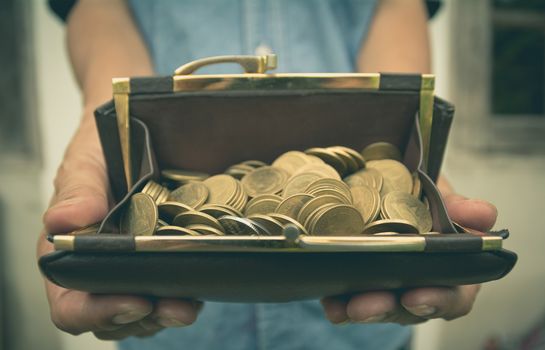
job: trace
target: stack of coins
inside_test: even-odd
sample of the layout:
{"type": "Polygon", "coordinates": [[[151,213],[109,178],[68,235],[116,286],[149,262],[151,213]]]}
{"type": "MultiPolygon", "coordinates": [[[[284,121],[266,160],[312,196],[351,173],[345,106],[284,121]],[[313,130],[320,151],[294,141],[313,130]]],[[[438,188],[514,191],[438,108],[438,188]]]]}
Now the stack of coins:
{"type": "Polygon", "coordinates": [[[281,235],[285,225],[294,225],[304,234],[317,235],[414,234],[429,232],[432,228],[432,219],[426,200],[422,201],[422,188],[418,174],[410,172],[401,161],[401,152],[394,145],[384,142],[369,144],[361,153],[345,146],[317,147],[303,151],[290,151],[281,155],[269,165],[259,160],[249,160],[229,167],[224,174],[212,175],[182,170],[162,170],[162,186],[150,180],[141,191],[132,196],[121,219],[121,232],[138,235],[281,235]]]}

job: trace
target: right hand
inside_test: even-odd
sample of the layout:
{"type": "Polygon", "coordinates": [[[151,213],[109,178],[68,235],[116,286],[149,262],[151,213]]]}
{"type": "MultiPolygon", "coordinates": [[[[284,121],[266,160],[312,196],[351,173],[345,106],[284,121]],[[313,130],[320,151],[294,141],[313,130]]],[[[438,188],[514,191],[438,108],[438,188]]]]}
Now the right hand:
{"type": "MultiPolygon", "coordinates": [[[[74,335],[92,331],[98,339],[117,340],[130,336],[150,336],[164,328],[188,326],[194,322],[203,304],[195,300],[172,299],[157,299],[151,300],[144,297],[127,295],[95,295],[79,291],[65,289],[45,280],[52,321],[59,329],[74,335]]],[[[45,238],[45,233],[65,233],[101,221],[108,212],[108,183],[105,164],[94,120],[88,114],[69,145],[55,180],[55,193],[49,208],[44,215],[45,232],[41,234],[38,243],[38,256],[53,252],[53,247],[45,238]]]]}

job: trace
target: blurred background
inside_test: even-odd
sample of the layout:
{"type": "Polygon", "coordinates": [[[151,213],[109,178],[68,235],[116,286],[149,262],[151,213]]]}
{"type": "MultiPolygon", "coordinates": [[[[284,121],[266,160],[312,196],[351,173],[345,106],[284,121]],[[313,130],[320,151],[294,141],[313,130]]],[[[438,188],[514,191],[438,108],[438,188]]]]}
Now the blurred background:
{"type": "MultiPolygon", "coordinates": [[[[505,246],[519,254],[519,261],[512,273],[502,280],[484,285],[473,311],[469,316],[455,321],[433,321],[417,327],[414,349],[517,349],[545,325],[545,219],[543,202],[545,194],[545,0],[446,0],[430,24],[433,48],[434,72],[437,76],[436,94],[455,103],[457,110],[444,168],[445,172],[459,192],[473,198],[481,198],[492,202],[500,209],[496,228],[509,228],[512,234],[505,246]]],[[[80,97],[69,67],[65,49],[63,26],[49,11],[44,0],[1,0],[0,9],[0,124],[0,349],[114,349],[113,343],[97,341],[91,334],[75,337],[57,331],[50,321],[48,308],[35,258],[36,239],[41,229],[41,217],[52,191],[52,181],[65,147],[78,122],[80,114],[80,97]]]]}

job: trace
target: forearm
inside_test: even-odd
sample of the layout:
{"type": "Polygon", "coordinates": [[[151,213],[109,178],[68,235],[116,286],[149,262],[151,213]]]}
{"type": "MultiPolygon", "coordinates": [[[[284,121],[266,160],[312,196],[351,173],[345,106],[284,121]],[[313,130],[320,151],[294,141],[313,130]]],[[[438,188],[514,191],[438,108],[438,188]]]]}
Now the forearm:
{"type": "Polygon", "coordinates": [[[427,73],[431,72],[431,64],[427,23],[427,18],[425,6],[422,0],[379,0],[377,8],[366,39],[360,48],[357,67],[359,72],[396,72],[427,73]]]}
{"type": "Polygon", "coordinates": [[[79,0],[69,16],[67,23],[67,44],[74,74],[82,92],[83,102],[86,111],[85,115],[91,115],[91,111],[112,97],[111,81],[113,77],[136,76],[149,75],[153,73],[151,61],[148,51],[134,23],[126,3],[122,0],[79,0]]]}

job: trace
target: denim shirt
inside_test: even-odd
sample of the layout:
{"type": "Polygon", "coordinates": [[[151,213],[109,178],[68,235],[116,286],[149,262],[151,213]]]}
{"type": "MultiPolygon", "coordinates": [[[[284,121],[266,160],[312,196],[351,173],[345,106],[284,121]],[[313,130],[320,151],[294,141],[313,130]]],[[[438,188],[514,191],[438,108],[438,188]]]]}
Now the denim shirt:
{"type": "MultiPolygon", "coordinates": [[[[278,72],[351,72],[355,70],[357,53],[366,36],[376,5],[375,0],[149,0],[130,0],[129,4],[138,27],[149,49],[156,73],[170,76],[178,66],[196,59],[215,55],[250,54],[273,52],[278,55],[278,72]]],[[[188,327],[167,329],[150,338],[130,338],[119,343],[121,350],[207,349],[238,350],[324,349],[347,350],[360,349],[399,350],[410,341],[411,329],[393,324],[357,324],[333,325],[326,319],[318,300],[277,304],[206,303],[196,323],[188,327]]],[[[239,67],[227,64],[203,68],[196,73],[240,73],[239,67]]]]}

